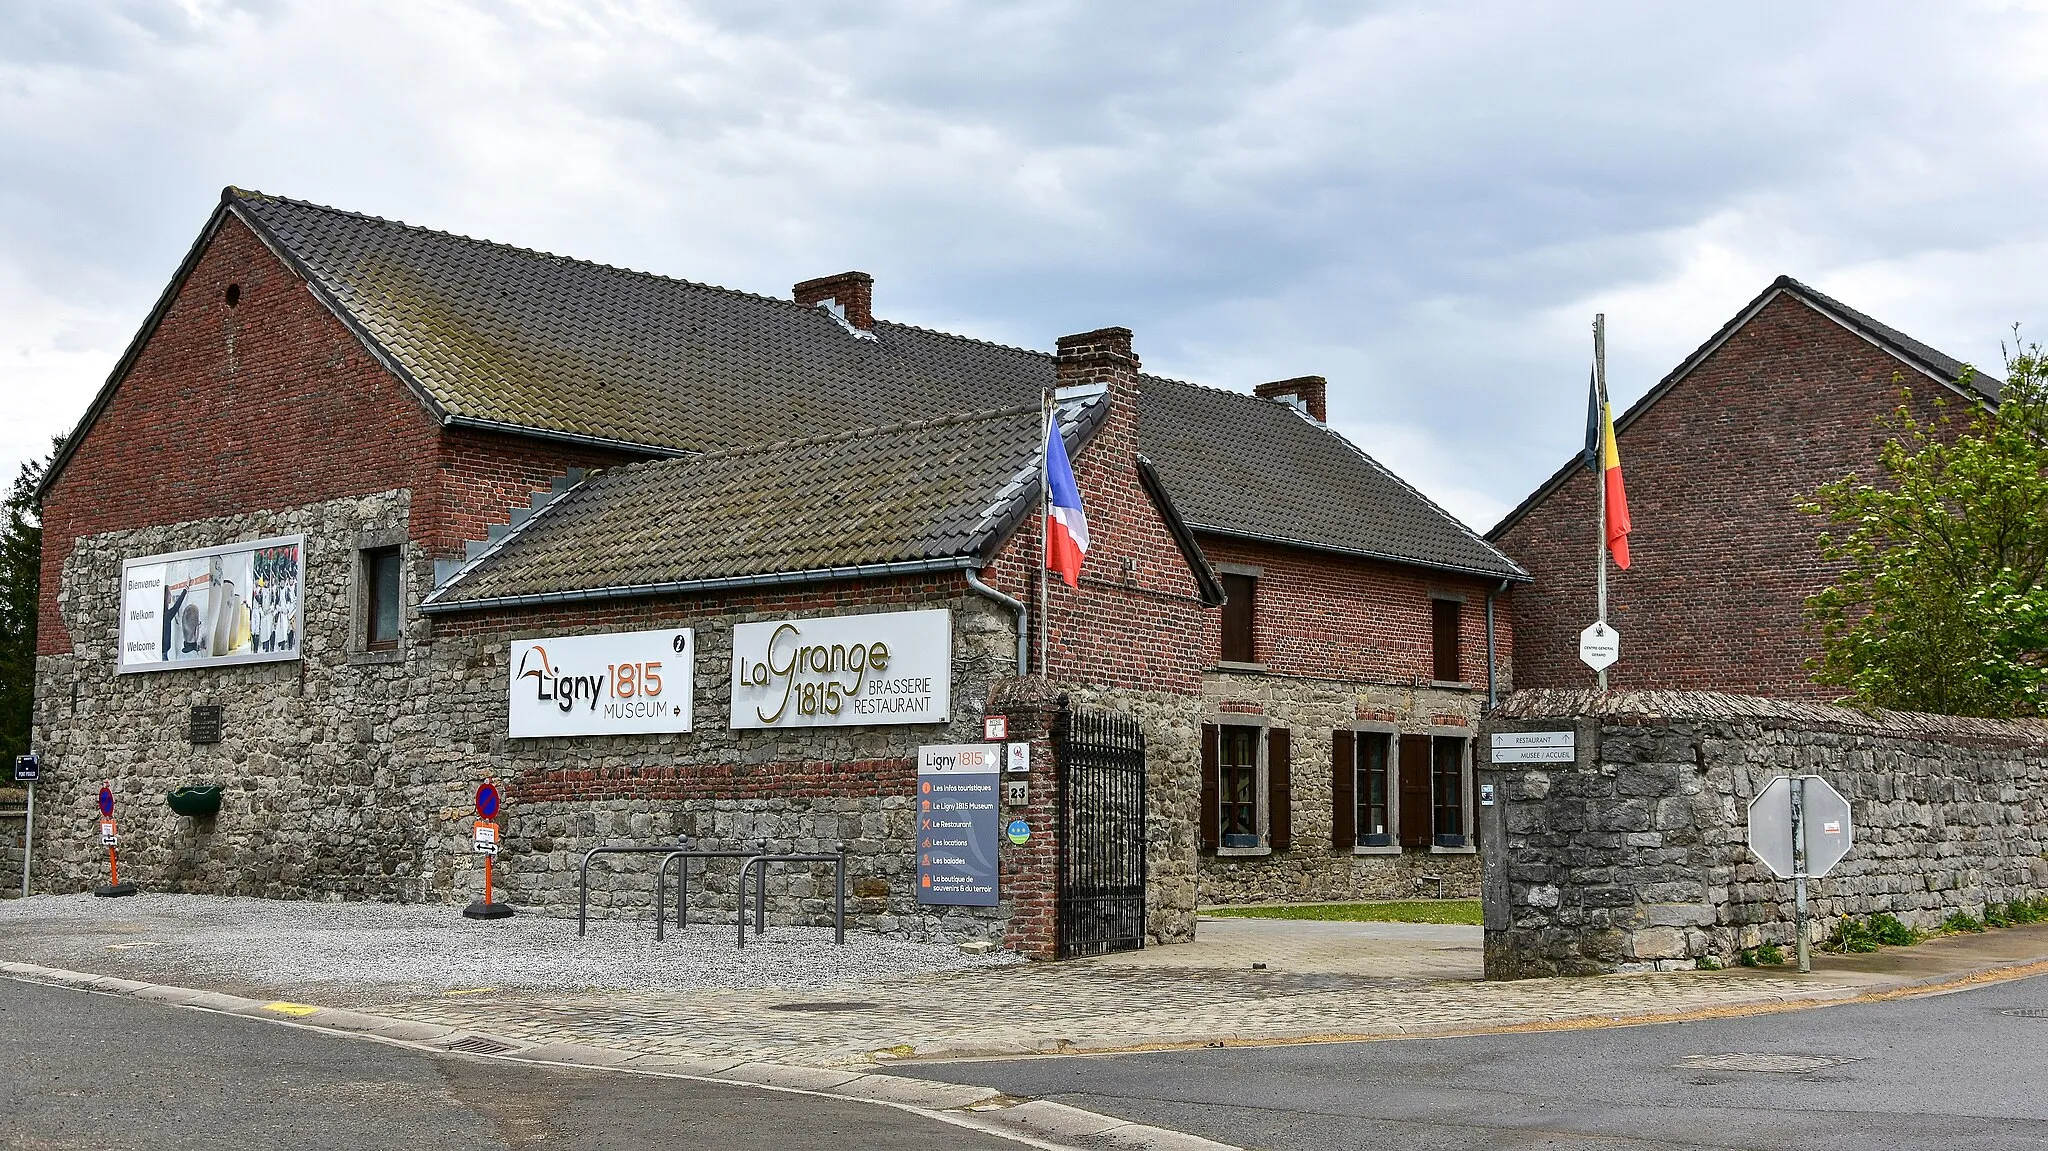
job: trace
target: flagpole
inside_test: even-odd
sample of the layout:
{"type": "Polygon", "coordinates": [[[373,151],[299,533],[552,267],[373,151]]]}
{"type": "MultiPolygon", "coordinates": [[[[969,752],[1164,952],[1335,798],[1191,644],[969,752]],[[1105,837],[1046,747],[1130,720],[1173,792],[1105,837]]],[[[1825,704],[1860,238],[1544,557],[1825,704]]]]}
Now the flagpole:
{"type": "Polygon", "coordinates": [[[1038,568],[1039,623],[1040,627],[1038,671],[1041,676],[1048,676],[1049,596],[1048,588],[1050,499],[1049,492],[1049,449],[1053,426],[1053,407],[1048,393],[1042,399],[1041,472],[1041,502],[1039,520],[1041,539],[1041,558],[1038,568]]]}
{"type": "MultiPolygon", "coordinates": [[[[1595,385],[1599,408],[1599,446],[1596,458],[1594,501],[1598,510],[1598,529],[1596,535],[1596,570],[1597,622],[1604,627],[1607,617],[1607,531],[1605,439],[1608,415],[1604,360],[1605,350],[1604,314],[1596,314],[1594,321],[1595,385]]],[[[1608,690],[1607,673],[1604,667],[1597,671],[1597,689],[1603,693],[1608,690]]]]}

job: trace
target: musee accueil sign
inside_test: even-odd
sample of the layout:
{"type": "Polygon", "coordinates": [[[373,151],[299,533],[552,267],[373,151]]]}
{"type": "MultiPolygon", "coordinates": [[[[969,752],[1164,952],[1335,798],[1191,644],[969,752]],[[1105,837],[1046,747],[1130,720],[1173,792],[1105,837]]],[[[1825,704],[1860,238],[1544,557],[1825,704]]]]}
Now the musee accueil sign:
{"type": "Polygon", "coordinates": [[[513,737],[638,734],[691,731],[695,633],[686,627],[650,631],[559,637],[511,642],[508,734],[513,737]]]}
{"type": "Polygon", "coordinates": [[[731,725],[734,729],[939,723],[950,720],[951,629],[948,609],[786,619],[735,625],[733,632],[731,725]]]}

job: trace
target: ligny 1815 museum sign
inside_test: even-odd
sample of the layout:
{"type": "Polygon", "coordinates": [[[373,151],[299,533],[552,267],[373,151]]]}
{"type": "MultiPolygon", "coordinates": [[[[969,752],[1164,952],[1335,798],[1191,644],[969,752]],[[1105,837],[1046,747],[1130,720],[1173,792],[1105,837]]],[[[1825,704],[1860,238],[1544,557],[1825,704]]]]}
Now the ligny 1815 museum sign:
{"type": "Polygon", "coordinates": [[[941,723],[950,720],[950,611],[940,609],[791,619],[735,625],[733,632],[731,726],[735,729],[941,723]]]}
{"type": "Polygon", "coordinates": [[[688,627],[656,630],[514,641],[510,650],[508,734],[513,737],[640,734],[691,731],[695,634],[688,627]]]}

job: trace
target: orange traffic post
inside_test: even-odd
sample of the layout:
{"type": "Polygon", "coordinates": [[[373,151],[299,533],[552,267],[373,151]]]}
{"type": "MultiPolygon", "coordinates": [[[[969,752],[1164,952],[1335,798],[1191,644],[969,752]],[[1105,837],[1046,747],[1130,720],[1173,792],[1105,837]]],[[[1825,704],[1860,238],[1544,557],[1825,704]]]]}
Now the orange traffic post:
{"type": "Polygon", "coordinates": [[[101,843],[108,849],[110,881],[107,886],[96,889],[94,895],[101,897],[117,897],[134,895],[138,890],[133,883],[121,883],[118,871],[117,845],[118,841],[117,828],[114,818],[114,797],[109,782],[103,784],[99,794],[100,828],[101,843]]]}
{"type": "Polygon", "coordinates": [[[509,905],[495,901],[493,897],[493,864],[500,845],[499,826],[494,820],[499,808],[499,793],[494,781],[486,780],[478,788],[475,804],[479,819],[473,824],[473,851],[484,856],[484,880],[482,898],[465,907],[462,913],[465,917],[475,919],[498,919],[510,917],[514,912],[509,905]]]}

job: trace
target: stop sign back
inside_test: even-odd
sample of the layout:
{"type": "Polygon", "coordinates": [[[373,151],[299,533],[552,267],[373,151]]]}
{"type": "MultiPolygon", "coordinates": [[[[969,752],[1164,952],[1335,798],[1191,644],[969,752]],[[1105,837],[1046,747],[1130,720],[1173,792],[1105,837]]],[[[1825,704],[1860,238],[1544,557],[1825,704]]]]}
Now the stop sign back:
{"type": "Polygon", "coordinates": [[[1775,778],[1748,806],[1749,849],[1780,878],[1794,878],[1798,873],[1795,855],[1792,797],[1795,777],[1803,783],[1802,820],[1805,832],[1806,876],[1824,876],[1852,849],[1853,829],[1849,801],[1817,775],[1775,778]]]}

